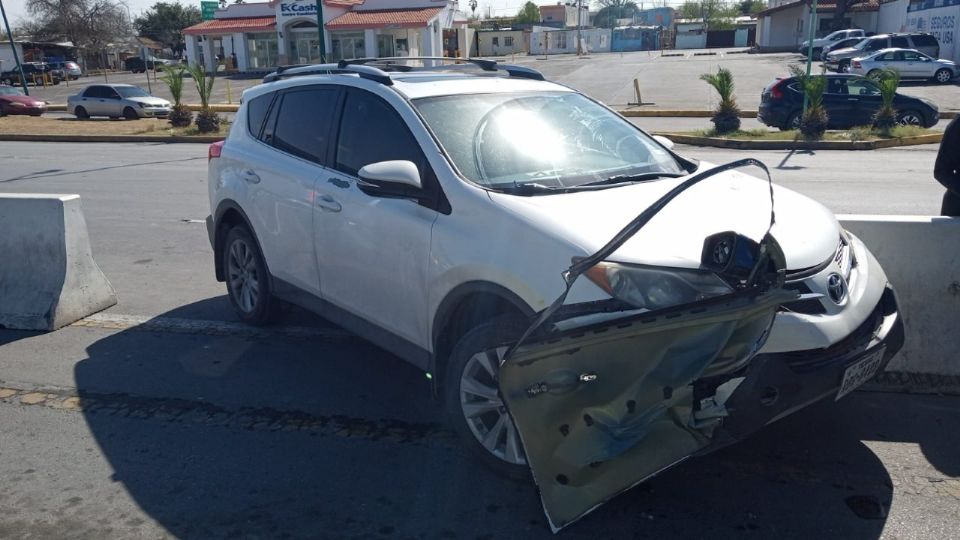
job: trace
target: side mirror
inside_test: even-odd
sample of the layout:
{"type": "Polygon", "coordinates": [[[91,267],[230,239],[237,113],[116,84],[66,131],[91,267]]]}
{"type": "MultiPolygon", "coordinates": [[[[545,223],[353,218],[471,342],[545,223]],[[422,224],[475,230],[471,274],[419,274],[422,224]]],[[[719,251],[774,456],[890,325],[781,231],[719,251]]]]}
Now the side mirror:
{"type": "Polygon", "coordinates": [[[673,149],[674,145],[673,141],[666,137],[658,135],[654,135],[653,138],[660,144],[668,149],[673,149]]]}
{"type": "Polygon", "coordinates": [[[417,198],[422,187],[419,170],[413,162],[404,160],[392,160],[368,164],[358,171],[359,178],[358,187],[363,191],[372,195],[387,197],[410,198],[417,198]]]}

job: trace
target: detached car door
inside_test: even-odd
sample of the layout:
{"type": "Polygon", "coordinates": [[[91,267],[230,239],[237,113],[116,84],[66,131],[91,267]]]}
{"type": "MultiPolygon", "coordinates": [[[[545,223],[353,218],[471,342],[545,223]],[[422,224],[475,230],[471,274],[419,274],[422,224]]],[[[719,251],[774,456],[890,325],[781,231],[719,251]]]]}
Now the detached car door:
{"type": "Polygon", "coordinates": [[[611,498],[711,444],[713,432],[725,415],[724,403],[743,379],[729,376],[740,371],[763,345],[779,304],[796,296],[775,288],[767,292],[733,295],[652,314],[648,312],[583,326],[574,326],[536,342],[521,345],[501,363],[499,389],[519,432],[552,529],[557,531],[611,498]]]}

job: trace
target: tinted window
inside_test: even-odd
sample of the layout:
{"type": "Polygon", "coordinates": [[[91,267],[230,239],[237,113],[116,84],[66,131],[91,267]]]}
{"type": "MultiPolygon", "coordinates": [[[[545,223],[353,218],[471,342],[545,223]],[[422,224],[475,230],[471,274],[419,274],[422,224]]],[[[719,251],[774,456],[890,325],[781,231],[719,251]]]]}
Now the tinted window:
{"type": "Polygon", "coordinates": [[[832,94],[847,94],[847,83],[846,79],[842,78],[828,78],[827,93],[832,94]]]}
{"type": "Polygon", "coordinates": [[[882,38],[878,39],[869,40],[866,45],[865,50],[871,51],[872,50],[879,50],[887,47],[887,38],[882,38]]]}
{"type": "Polygon", "coordinates": [[[260,137],[264,121],[266,118],[269,107],[275,94],[269,93],[253,99],[247,104],[247,120],[249,132],[255,137],[260,137]]]}
{"type": "Polygon", "coordinates": [[[924,47],[939,46],[936,38],[930,35],[916,35],[912,36],[912,40],[915,46],[920,47],[924,47]]]}
{"type": "Polygon", "coordinates": [[[423,179],[427,164],[418,143],[393,107],[369,92],[355,91],[348,94],[345,104],[337,149],[336,168],[353,176],[365,165],[382,161],[395,160],[408,160],[417,165],[423,179]]]}
{"type": "Polygon", "coordinates": [[[903,55],[903,60],[908,61],[917,61],[920,59],[920,55],[916,52],[910,51],[905,51],[901,54],[903,55]]]}
{"type": "Polygon", "coordinates": [[[87,88],[84,94],[85,97],[97,98],[101,98],[106,96],[104,87],[98,86],[92,86],[87,88]]]}
{"type": "Polygon", "coordinates": [[[327,160],[330,130],[336,106],[338,91],[330,88],[311,88],[303,90],[292,91],[283,94],[276,117],[272,143],[276,148],[297,156],[325,165],[327,160]]]}
{"type": "Polygon", "coordinates": [[[890,61],[895,60],[895,53],[891,52],[887,53],[885,53],[877,56],[875,60],[882,61],[890,61]]]}
{"type": "Polygon", "coordinates": [[[847,86],[848,94],[854,95],[867,96],[880,95],[880,90],[873,82],[866,79],[858,78],[847,80],[847,86]]]}
{"type": "Polygon", "coordinates": [[[897,48],[909,48],[910,46],[909,42],[907,38],[903,36],[896,36],[891,38],[891,46],[897,48]]]}

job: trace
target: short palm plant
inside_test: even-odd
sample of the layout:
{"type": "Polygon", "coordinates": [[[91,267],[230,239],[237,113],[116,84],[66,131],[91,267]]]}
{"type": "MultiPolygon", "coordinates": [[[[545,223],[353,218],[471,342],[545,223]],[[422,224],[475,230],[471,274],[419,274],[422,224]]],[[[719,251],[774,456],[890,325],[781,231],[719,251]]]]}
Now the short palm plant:
{"type": "Polygon", "coordinates": [[[888,135],[890,130],[897,125],[897,112],[893,104],[901,78],[899,72],[895,70],[887,68],[878,71],[869,75],[880,89],[882,104],[880,108],[873,117],[874,126],[888,135]]]}
{"type": "Polygon", "coordinates": [[[165,71],[161,79],[168,87],[174,101],[174,105],[169,118],[169,123],[175,127],[185,127],[190,125],[193,119],[192,113],[181,102],[183,91],[185,68],[181,66],[176,66],[165,71]]]}
{"type": "Polygon", "coordinates": [[[829,119],[826,110],[823,105],[823,97],[827,84],[827,78],[823,75],[817,75],[802,78],[802,85],[807,98],[807,108],[801,119],[799,128],[803,137],[808,140],[819,140],[826,131],[829,119]]]}
{"type": "Polygon", "coordinates": [[[720,101],[711,120],[714,124],[716,134],[722,134],[732,132],[740,128],[739,110],[734,94],[734,83],[732,74],[727,68],[718,68],[717,74],[701,74],[700,79],[711,85],[719,93],[720,101]]]}
{"type": "Polygon", "coordinates": [[[204,133],[219,132],[220,122],[220,117],[214,112],[209,110],[209,104],[215,80],[215,67],[211,73],[207,73],[203,66],[195,62],[188,67],[188,71],[194,81],[199,96],[201,108],[196,117],[196,125],[199,132],[204,133]]]}

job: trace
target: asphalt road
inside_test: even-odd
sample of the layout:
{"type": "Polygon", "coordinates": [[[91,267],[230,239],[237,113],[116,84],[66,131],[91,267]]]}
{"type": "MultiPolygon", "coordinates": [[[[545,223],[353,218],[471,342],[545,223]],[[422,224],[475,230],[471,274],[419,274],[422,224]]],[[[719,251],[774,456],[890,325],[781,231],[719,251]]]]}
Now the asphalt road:
{"type": "MultiPolygon", "coordinates": [[[[470,459],[452,435],[423,375],[398,359],[304,312],[289,311],[279,326],[262,332],[237,324],[212,269],[212,259],[202,220],[207,213],[204,145],[10,143],[0,145],[0,191],[80,193],[95,256],[119,294],[119,305],[82,323],[46,335],[0,329],[0,538],[423,538],[427,539],[551,538],[532,484],[499,479],[470,459]]],[[[693,459],[619,497],[563,533],[562,538],[905,538],[948,538],[960,529],[960,410],[957,398],[857,392],[839,404],[830,402],[790,417],[747,441],[710,456],[693,459]]],[[[820,152],[816,154],[758,153],[785,186],[816,195],[837,212],[933,212],[939,191],[928,175],[935,147],[865,153],[820,152]]],[[[681,147],[688,155],[720,162],[743,154],[681,147]]]]}
{"type": "MultiPolygon", "coordinates": [[[[788,53],[768,54],[735,54],[734,50],[719,49],[706,51],[667,51],[666,54],[682,54],[682,56],[661,56],[660,52],[600,53],[581,58],[571,55],[506,57],[499,60],[528,66],[541,71],[550,79],[576,88],[612,106],[624,107],[635,100],[633,80],[638,79],[645,107],[672,109],[707,109],[716,106],[717,98],[715,91],[699,79],[700,74],[714,71],[721,66],[730,69],[735,76],[737,102],[745,109],[756,109],[763,89],[776,78],[788,76],[788,66],[806,61],[801,55],[788,53]]],[[[901,93],[929,98],[938,104],[942,110],[960,110],[960,92],[956,83],[942,85],[921,81],[908,81],[901,84],[901,93]]],[[[242,90],[259,83],[259,76],[220,76],[215,84],[213,102],[228,102],[238,103],[242,90]]],[[[84,77],[79,80],[47,88],[31,88],[31,93],[52,103],[65,103],[68,97],[90,84],[105,82],[103,77],[84,77]]],[[[133,84],[147,88],[147,74],[108,74],[107,82],[133,84]]],[[[198,103],[196,91],[190,79],[185,83],[184,102],[198,103]]],[[[169,99],[169,93],[162,81],[154,81],[151,75],[151,87],[156,95],[169,99]]]]}

